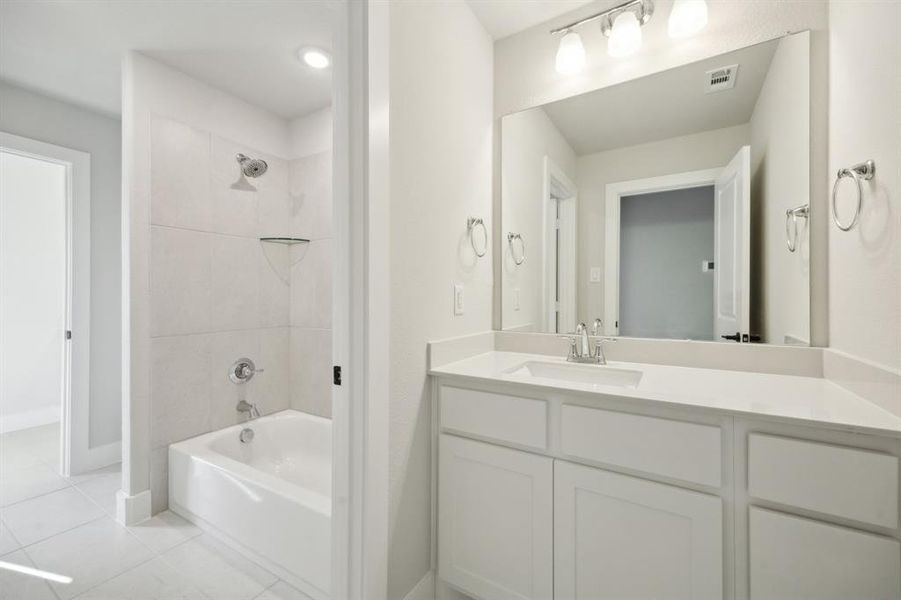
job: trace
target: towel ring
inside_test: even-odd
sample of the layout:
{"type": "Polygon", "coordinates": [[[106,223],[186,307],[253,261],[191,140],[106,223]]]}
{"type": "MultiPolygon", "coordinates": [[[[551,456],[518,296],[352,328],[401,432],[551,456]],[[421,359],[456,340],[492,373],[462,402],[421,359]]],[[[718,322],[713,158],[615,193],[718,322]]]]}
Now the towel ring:
{"type": "Polygon", "coordinates": [[[875,164],[873,160],[867,160],[866,162],[860,163],[848,168],[839,169],[832,191],[832,198],[831,211],[833,221],[838,228],[843,231],[849,231],[856,223],[860,214],[863,191],[861,180],[869,180],[873,178],[875,171],[875,164]],[[854,214],[849,224],[845,225],[839,221],[836,208],[838,186],[841,180],[846,177],[852,177],[856,183],[857,191],[857,199],[854,214]]]}
{"type": "Polygon", "coordinates": [[[469,217],[467,220],[467,229],[473,250],[477,257],[484,257],[487,252],[488,246],[488,235],[487,228],[481,218],[469,217]],[[478,249],[473,237],[473,230],[479,226],[481,227],[483,234],[483,248],[481,252],[478,249]]]}
{"type": "Polygon", "coordinates": [[[524,262],[525,258],[525,245],[521,234],[509,232],[507,235],[507,240],[514,263],[518,266],[524,262]],[[516,253],[514,247],[514,240],[519,240],[521,249],[519,258],[517,259],[516,253]]]}
{"type": "Polygon", "coordinates": [[[806,204],[792,209],[787,209],[785,226],[786,234],[786,244],[789,252],[795,252],[797,247],[798,239],[798,227],[797,220],[800,218],[807,219],[809,215],[809,205],[806,204]]]}

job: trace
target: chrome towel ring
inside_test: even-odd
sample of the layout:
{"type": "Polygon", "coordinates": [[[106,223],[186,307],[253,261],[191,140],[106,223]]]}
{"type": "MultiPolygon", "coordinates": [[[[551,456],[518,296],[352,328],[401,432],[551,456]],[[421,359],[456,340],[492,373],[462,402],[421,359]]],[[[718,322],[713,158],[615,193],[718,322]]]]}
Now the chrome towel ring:
{"type": "Polygon", "coordinates": [[[798,218],[808,219],[809,215],[809,205],[805,204],[791,209],[786,209],[786,220],[785,224],[786,236],[786,244],[789,252],[795,252],[798,244],[798,218]]]}
{"type": "Polygon", "coordinates": [[[484,257],[487,252],[488,246],[488,235],[487,228],[481,218],[469,217],[467,220],[467,229],[471,245],[477,257],[484,257]],[[481,227],[483,240],[482,249],[480,253],[474,240],[473,231],[477,227],[481,227]]]}
{"type": "Polygon", "coordinates": [[[832,191],[832,197],[831,212],[833,221],[838,228],[843,231],[849,231],[856,223],[859,217],[861,207],[863,191],[861,180],[868,180],[872,179],[875,173],[875,164],[873,160],[868,160],[848,168],[839,169],[832,191]],[[840,181],[845,177],[849,177],[853,178],[856,184],[857,192],[856,207],[851,221],[846,225],[841,222],[838,217],[836,208],[837,196],[837,192],[840,181]]]}
{"type": "Polygon", "coordinates": [[[524,262],[525,258],[525,245],[521,234],[509,232],[507,235],[507,240],[514,263],[518,266],[524,262]],[[514,243],[518,239],[520,248],[519,258],[518,259],[514,244],[514,243]]]}

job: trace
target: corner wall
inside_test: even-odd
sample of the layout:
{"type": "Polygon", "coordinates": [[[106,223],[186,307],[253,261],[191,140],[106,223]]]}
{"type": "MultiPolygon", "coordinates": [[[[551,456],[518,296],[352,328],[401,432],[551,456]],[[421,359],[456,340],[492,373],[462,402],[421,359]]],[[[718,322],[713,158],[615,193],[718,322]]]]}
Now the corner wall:
{"type": "Polygon", "coordinates": [[[482,217],[492,232],[492,41],[465,2],[390,3],[390,114],[390,281],[390,307],[389,514],[388,599],[401,600],[431,568],[431,415],[427,382],[426,343],[431,340],[483,331],[491,328],[492,302],[491,251],[478,260],[470,247],[466,227],[467,216],[482,217]],[[464,315],[454,316],[452,284],[464,284],[464,315]]]}

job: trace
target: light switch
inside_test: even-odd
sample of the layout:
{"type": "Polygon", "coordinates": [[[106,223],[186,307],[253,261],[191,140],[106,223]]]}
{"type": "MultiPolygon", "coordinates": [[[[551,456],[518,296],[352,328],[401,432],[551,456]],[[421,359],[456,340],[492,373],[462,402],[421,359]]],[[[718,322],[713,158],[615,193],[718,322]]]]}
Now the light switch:
{"type": "Polygon", "coordinates": [[[464,290],[462,284],[454,284],[454,315],[464,315],[464,290]]]}
{"type": "Polygon", "coordinates": [[[589,281],[592,283],[599,283],[601,280],[601,267],[591,267],[590,272],[589,281]]]}
{"type": "Polygon", "coordinates": [[[514,311],[520,311],[520,289],[516,287],[513,291],[513,307],[514,311]]]}

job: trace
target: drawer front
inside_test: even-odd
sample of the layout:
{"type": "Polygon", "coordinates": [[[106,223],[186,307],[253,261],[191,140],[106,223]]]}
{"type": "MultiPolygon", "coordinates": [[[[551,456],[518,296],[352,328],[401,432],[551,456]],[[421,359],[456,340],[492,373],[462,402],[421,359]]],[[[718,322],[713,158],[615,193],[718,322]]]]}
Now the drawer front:
{"type": "Polygon", "coordinates": [[[845,600],[852,598],[901,598],[901,549],[897,540],[776,512],[752,507],[749,514],[750,534],[750,594],[752,599],[795,598],[807,598],[845,600]]]}
{"type": "Polygon", "coordinates": [[[440,390],[440,425],[442,429],[470,434],[543,450],[547,449],[547,405],[545,401],[447,386],[442,386],[440,390]]]}
{"type": "Polygon", "coordinates": [[[573,457],[586,459],[704,485],[720,487],[722,478],[721,431],[718,427],[564,404],[562,409],[561,432],[561,448],[563,453],[573,457]]]}
{"type": "Polygon", "coordinates": [[[864,450],[761,434],[750,434],[748,442],[748,482],[750,496],[894,529],[898,526],[899,501],[898,486],[898,460],[895,456],[864,450]]]}

